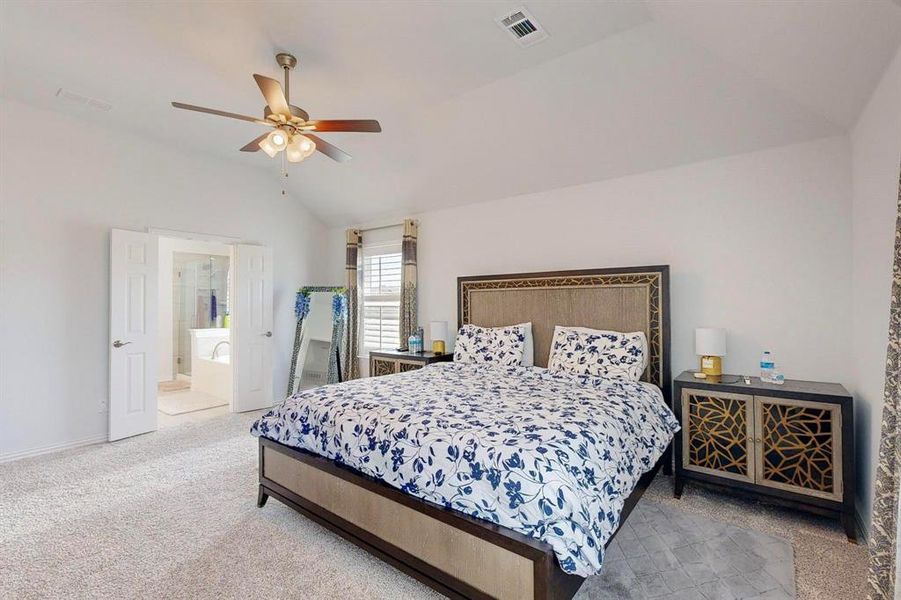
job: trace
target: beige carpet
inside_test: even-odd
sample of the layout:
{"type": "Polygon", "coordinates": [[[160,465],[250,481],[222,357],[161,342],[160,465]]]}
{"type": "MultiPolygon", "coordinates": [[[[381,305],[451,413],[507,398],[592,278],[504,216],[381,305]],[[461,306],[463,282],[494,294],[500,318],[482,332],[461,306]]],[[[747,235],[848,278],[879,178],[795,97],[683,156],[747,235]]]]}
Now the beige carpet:
{"type": "MultiPolygon", "coordinates": [[[[272,499],[263,510],[256,508],[256,440],[246,433],[254,415],[228,415],[197,423],[190,423],[124,441],[0,464],[0,598],[435,598],[432,591],[272,499]]],[[[794,548],[799,598],[857,598],[863,595],[865,556],[863,548],[849,545],[831,522],[771,510],[688,488],[682,500],[672,500],[669,480],[660,477],[645,497],[652,502],[741,527],[789,538],[794,548]]],[[[591,585],[579,598],[596,598],[591,585]]]]}
{"type": "Polygon", "coordinates": [[[203,392],[189,390],[168,393],[162,393],[158,394],[158,410],[168,415],[177,415],[227,405],[229,401],[203,392]]]}

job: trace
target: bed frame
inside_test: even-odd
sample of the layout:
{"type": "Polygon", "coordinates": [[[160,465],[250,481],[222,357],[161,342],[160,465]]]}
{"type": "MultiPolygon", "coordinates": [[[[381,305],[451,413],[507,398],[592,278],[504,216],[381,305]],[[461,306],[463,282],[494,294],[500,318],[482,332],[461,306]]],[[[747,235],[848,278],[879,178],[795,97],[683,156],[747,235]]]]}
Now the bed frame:
{"type": "MultiPolygon", "coordinates": [[[[259,437],[259,507],[271,496],[450,598],[571,599],[585,579],[561,571],[550,545],[512,530],[409,495],[389,485],[324,457],[259,437]]],[[[468,277],[458,278],[458,321],[491,327],[532,321],[536,364],[545,367],[554,325],[569,325],[621,331],[645,331],[649,342],[650,362],[642,378],[659,386],[668,405],[672,407],[670,382],[668,266],[654,266],[468,277]]],[[[660,469],[672,473],[671,447],[649,473],[645,474],[626,501],[620,517],[620,528],[660,469]]]]}

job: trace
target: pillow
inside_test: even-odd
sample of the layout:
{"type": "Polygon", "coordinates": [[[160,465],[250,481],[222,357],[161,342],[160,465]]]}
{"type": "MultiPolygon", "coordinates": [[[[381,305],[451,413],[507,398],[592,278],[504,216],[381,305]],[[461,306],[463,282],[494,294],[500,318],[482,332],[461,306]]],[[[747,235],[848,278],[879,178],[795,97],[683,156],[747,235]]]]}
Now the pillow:
{"type": "Polygon", "coordinates": [[[548,368],[552,372],[561,372],[573,374],[622,378],[635,382],[639,381],[647,365],[648,359],[647,341],[644,332],[625,333],[584,328],[556,326],[550,352],[548,368]]]}
{"type": "Polygon", "coordinates": [[[484,328],[469,324],[462,326],[459,330],[455,341],[454,356],[454,362],[493,364],[501,366],[517,366],[522,363],[525,341],[525,331],[523,326],[513,326],[493,328],[484,328]]]}
{"type": "Polygon", "coordinates": [[[531,321],[526,323],[519,324],[514,327],[522,327],[525,335],[523,355],[521,365],[529,367],[534,366],[534,340],[532,332],[532,325],[531,321]]]}

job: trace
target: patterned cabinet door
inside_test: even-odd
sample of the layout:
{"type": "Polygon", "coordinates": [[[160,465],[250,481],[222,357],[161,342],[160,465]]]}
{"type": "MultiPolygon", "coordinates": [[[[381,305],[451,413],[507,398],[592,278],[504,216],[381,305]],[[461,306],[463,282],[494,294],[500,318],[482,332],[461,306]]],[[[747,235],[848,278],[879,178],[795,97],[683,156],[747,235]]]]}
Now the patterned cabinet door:
{"type": "Polygon", "coordinates": [[[843,493],[840,407],[833,404],[756,396],[756,476],[758,484],[788,491],[840,501],[843,493]]]}
{"type": "Polygon", "coordinates": [[[411,361],[409,362],[400,360],[402,361],[398,361],[399,368],[399,372],[406,372],[416,370],[422,368],[425,364],[421,362],[415,362],[411,361]]]}
{"type": "Polygon", "coordinates": [[[750,482],[754,482],[753,424],[753,396],[721,392],[686,389],[682,392],[683,438],[683,469],[750,482]]]}
{"type": "Polygon", "coordinates": [[[370,356],[370,377],[374,377],[393,374],[397,373],[398,364],[396,360],[370,356]]]}

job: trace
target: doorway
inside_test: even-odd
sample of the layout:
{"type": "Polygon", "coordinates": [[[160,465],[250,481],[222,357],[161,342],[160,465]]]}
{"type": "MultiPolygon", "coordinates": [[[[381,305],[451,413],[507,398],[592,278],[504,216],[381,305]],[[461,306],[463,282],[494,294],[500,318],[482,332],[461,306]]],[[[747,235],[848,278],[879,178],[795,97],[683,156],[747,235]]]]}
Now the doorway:
{"type": "Polygon", "coordinates": [[[233,378],[231,364],[231,338],[230,289],[232,258],[232,246],[216,242],[161,236],[159,242],[158,336],[159,344],[158,401],[158,424],[162,428],[190,421],[197,422],[230,412],[233,393],[233,378]]]}
{"type": "Polygon", "coordinates": [[[273,405],[273,268],[271,248],[214,236],[168,231],[142,232],[112,229],[110,245],[110,296],[109,437],[111,441],[155,430],[159,427],[208,417],[204,411],[242,412],[267,408],[273,405]]]}

